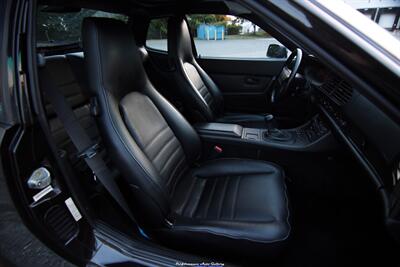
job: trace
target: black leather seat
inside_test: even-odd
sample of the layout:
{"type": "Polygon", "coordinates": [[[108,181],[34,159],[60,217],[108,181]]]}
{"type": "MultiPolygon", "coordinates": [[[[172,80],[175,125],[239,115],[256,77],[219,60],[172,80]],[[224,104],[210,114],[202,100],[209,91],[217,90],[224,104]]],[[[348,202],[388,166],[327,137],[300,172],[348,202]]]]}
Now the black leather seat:
{"type": "Polygon", "coordinates": [[[182,97],[186,108],[190,113],[194,120],[204,122],[215,122],[239,124],[247,127],[262,128],[266,128],[265,115],[259,114],[225,113],[223,96],[220,90],[210,77],[201,67],[197,62],[193,52],[192,43],[188,27],[186,21],[183,17],[171,17],[168,22],[168,54],[175,70],[175,78],[178,92],[182,97]]]}
{"type": "Polygon", "coordinates": [[[274,254],[282,248],[290,233],[288,202],[284,174],[280,167],[266,162],[242,159],[222,159],[195,165],[200,157],[201,141],[196,132],[177,110],[155,90],[147,77],[142,65],[130,28],[122,22],[101,18],[84,19],[83,28],[83,42],[91,92],[98,102],[100,111],[97,120],[105,143],[113,159],[132,191],[133,208],[140,224],[154,237],[168,244],[212,250],[221,252],[234,250],[243,252],[258,249],[264,253],[274,254]]]}

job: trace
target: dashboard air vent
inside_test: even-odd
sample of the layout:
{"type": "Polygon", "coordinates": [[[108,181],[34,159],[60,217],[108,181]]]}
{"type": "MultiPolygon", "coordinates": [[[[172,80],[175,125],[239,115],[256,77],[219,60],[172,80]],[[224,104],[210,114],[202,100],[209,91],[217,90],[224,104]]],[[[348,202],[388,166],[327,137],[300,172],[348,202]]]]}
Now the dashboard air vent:
{"type": "Polygon", "coordinates": [[[321,90],[333,101],[338,105],[341,106],[345,104],[350,101],[351,97],[352,97],[353,91],[352,87],[348,83],[343,80],[339,78],[336,77],[328,81],[321,86],[321,90]]]}

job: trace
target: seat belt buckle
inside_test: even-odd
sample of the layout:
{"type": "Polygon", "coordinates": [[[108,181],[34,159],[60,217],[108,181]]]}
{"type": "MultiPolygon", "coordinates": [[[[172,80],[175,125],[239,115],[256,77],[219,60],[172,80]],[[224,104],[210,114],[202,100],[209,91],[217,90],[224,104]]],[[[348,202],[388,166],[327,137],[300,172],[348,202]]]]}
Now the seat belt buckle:
{"type": "Polygon", "coordinates": [[[100,149],[100,145],[99,143],[95,143],[95,144],[89,147],[83,151],[78,154],[78,158],[81,159],[90,159],[96,156],[100,149]]]}

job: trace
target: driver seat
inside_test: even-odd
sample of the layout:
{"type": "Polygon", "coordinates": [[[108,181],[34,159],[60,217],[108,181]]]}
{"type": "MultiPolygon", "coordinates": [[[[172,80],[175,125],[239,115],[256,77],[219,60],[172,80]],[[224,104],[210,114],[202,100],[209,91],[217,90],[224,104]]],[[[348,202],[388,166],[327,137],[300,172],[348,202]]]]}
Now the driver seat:
{"type": "Polygon", "coordinates": [[[175,70],[174,74],[178,92],[182,98],[185,106],[191,118],[198,122],[214,122],[238,124],[245,127],[262,128],[267,128],[268,115],[266,114],[225,113],[224,108],[224,100],[221,91],[211,78],[201,67],[197,62],[193,52],[192,42],[188,26],[183,16],[171,17],[168,22],[168,50],[170,62],[175,70]]]}

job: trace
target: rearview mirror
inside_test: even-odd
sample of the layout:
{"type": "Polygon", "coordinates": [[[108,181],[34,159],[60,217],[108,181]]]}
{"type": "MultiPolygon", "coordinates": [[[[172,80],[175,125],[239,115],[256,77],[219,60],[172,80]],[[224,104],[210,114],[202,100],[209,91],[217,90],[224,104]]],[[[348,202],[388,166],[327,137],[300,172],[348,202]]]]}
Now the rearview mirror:
{"type": "Polygon", "coordinates": [[[266,56],[272,58],[286,58],[287,56],[287,50],[284,46],[277,44],[270,44],[268,47],[267,51],[266,56]]]}

